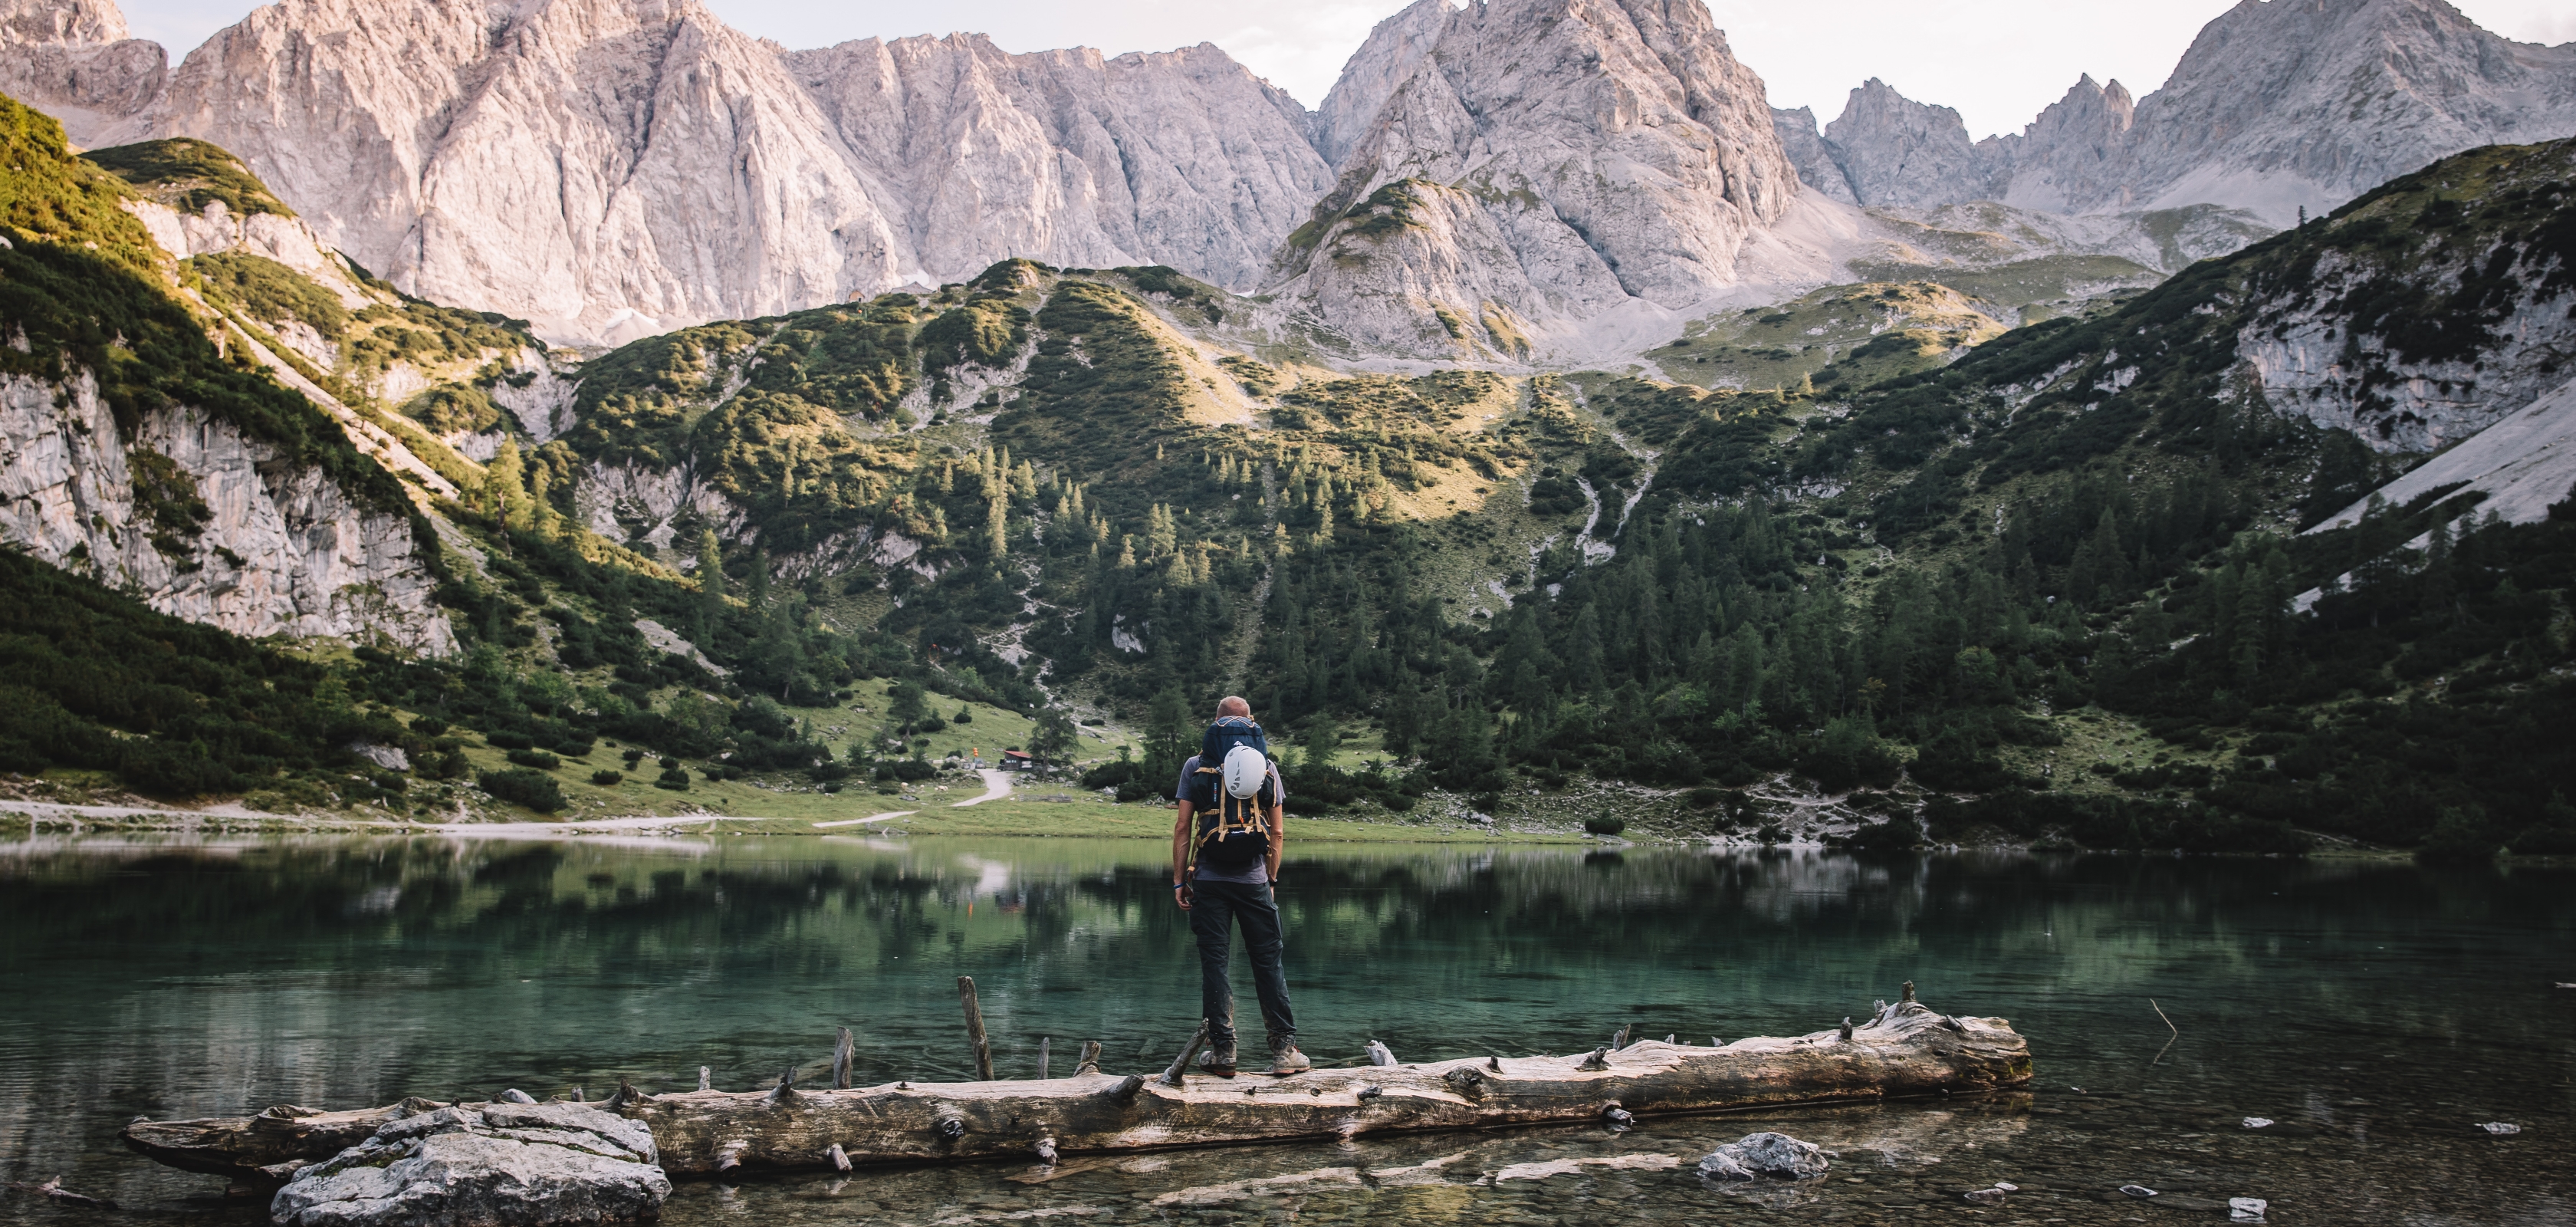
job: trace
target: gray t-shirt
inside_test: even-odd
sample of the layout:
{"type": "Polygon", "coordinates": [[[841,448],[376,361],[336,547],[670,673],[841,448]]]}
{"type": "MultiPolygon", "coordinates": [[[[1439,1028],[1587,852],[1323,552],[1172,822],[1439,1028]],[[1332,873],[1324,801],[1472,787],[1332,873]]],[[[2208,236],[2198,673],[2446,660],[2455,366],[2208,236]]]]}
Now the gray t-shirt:
{"type": "MultiPolygon", "coordinates": [[[[1255,860],[1248,869],[1230,874],[1207,866],[1196,866],[1193,880],[1256,885],[1267,884],[1266,857],[1255,860]]],[[[1176,802],[1190,799],[1192,781],[1202,760],[1200,755],[1192,755],[1183,766],[1172,797],[1176,802]]],[[[1272,760],[1268,765],[1269,783],[1276,802],[1283,805],[1286,794],[1276,761],[1272,760]]]]}

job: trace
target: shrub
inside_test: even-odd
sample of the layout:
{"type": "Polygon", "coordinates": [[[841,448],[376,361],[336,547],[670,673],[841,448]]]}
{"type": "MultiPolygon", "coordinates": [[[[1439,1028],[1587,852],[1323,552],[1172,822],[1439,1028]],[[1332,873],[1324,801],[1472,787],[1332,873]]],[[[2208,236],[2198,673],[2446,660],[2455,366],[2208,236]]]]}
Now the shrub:
{"type": "Polygon", "coordinates": [[[513,749],[508,751],[507,757],[510,762],[519,766],[544,770],[552,770],[560,767],[562,761],[553,754],[531,749],[513,749]]]}
{"type": "Polygon", "coordinates": [[[553,747],[556,753],[565,757],[576,758],[586,757],[596,747],[593,741],[585,739],[561,743],[553,747]]]}
{"type": "Polygon", "coordinates": [[[551,813],[565,808],[565,801],[554,778],[538,771],[521,769],[479,773],[477,782],[484,791],[499,800],[520,805],[539,813],[551,813]]]}
{"type": "Polygon", "coordinates": [[[1901,815],[1884,821],[1865,824],[1847,838],[1846,845],[1857,850],[1872,852],[1898,852],[1910,850],[1924,839],[1919,824],[1910,816],[1901,815]]]}
{"type": "Polygon", "coordinates": [[[663,771],[654,782],[654,787],[674,791],[686,791],[690,786],[691,780],[689,772],[682,768],[672,767],[663,771]]]}
{"type": "Polygon", "coordinates": [[[620,757],[630,770],[635,769],[645,755],[641,749],[629,748],[620,757]]]}
{"type": "Polygon", "coordinates": [[[954,724],[961,725],[971,724],[973,720],[971,709],[961,708],[950,721],[954,724]]]}
{"type": "Polygon", "coordinates": [[[413,731],[427,737],[437,737],[443,735],[449,728],[448,722],[428,717],[420,717],[411,721],[410,726],[413,731]]]}
{"type": "Polygon", "coordinates": [[[1602,815],[1583,819],[1583,826],[1586,832],[1599,836],[1617,836],[1625,830],[1625,819],[1616,816],[1602,815]]]}
{"type": "Polygon", "coordinates": [[[485,734],[484,738],[487,744],[494,748],[509,750],[520,750],[533,748],[534,740],[526,734],[506,731],[490,731],[485,734]]]}
{"type": "Polygon", "coordinates": [[[593,772],[590,779],[593,784],[604,787],[611,787],[621,784],[624,777],[620,771],[603,769],[593,772]]]}

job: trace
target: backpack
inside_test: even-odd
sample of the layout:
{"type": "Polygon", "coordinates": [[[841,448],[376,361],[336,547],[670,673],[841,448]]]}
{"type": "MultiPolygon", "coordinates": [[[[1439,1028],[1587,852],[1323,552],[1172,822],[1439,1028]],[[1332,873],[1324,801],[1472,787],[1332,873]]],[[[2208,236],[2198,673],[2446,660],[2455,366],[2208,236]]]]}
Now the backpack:
{"type": "Polygon", "coordinates": [[[1236,745],[1246,745],[1267,755],[1266,737],[1259,725],[1247,718],[1229,716],[1216,721],[1203,735],[1200,757],[1203,765],[1220,766],[1236,745]]]}
{"type": "Polygon", "coordinates": [[[1267,815],[1276,802],[1268,758],[1262,751],[1238,741],[1215,767],[1203,756],[1192,785],[1195,829],[1190,861],[1193,873],[1199,864],[1224,873],[1240,873],[1265,860],[1271,843],[1267,815]]]}

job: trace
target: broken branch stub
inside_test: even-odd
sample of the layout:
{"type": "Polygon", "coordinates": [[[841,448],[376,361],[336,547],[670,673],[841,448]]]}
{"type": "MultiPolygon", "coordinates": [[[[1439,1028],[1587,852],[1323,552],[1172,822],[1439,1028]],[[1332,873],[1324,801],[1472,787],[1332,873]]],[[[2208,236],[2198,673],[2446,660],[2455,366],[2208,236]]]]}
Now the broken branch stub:
{"type": "Polygon", "coordinates": [[[969,1036],[973,1065],[979,1081],[992,1081],[994,1077],[990,1048],[972,977],[961,976],[956,980],[969,1036]]]}
{"type": "Polygon", "coordinates": [[[1185,1071],[1207,1041],[1211,1028],[1209,1021],[1203,1019],[1180,1053],[1158,1081],[1162,1084],[1177,1088],[1185,1086],[1185,1071]]]}

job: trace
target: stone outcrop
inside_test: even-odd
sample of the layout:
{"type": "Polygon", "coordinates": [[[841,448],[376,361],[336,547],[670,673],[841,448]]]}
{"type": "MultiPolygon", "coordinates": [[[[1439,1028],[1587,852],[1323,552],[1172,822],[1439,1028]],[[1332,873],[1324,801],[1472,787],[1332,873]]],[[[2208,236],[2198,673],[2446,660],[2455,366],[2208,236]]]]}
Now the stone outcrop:
{"type": "MultiPolygon", "coordinates": [[[[2560,385],[2576,365],[2576,289],[2541,289],[2548,254],[2522,253],[2534,275],[2514,279],[2517,288],[2487,330],[2489,343],[2459,354],[2427,355],[2410,351],[2400,335],[2404,319],[2358,323],[2349,304],[2364,300],[2354,291],[2387,289],[2388,271],[2334,252],[2320,259],[2312,284],[2273,300],[2237,337],[2237,354],[2275,412],[2303,417],[2323,427],[2347,429],[2379,450],[2426,454],[2459,443],[2560,385]]],[[[2466,270],[2456,267],[2424,275],[2434,292],[2452,289],[2466,270]]]]}
{"type": "MultiPolygon", "coordinates": [[[[1373,67],[1414,55],[1418,67],[1395,88],[1339,167],[1339,182],[1281,257],[1287,289],[1358,346],[1448,358],[1458,345],[1491,345],[1508,330],[1542,338],[1633,299],[1672,309],[1705,300],[1737,281],[1737,258],[1752,235],[1788,216],[1798,179],[1774,132],[1761,80],[1736,60],[1698,0],[1496,0],[1449,13],[1426,54],[1418,25],[1382,26],[1358,60],[1373,67]]],[[[1430,14],[1410,9],[1402,18],[1424,23],[1430,14]]]]}
{"type": "Polygon", "coordinates": [[[1839,150],[1824,139],[1811,108],[1801,107],[1793,110],[1773,109],[1774,134],[1807,189],[1844,204],[1859,204],[1858,198],[1852,189],[1848,174],[1839,161],[1839,150]]]}
{"type": "Polygon", "coordinates": [[[271,1218],[285,1227],[532,1227],[632,1221],[655,1217],[672,1186],[660,1167],[652,1133],[645,1124],[580,1104],[493,1104],[470,1108],[451,1106],[392,1119],[358,1145],[321,1162],[300,1168],[271,1201],[271,1218]]]}
{"type": "Polygon", "coordinates": [[[1698,1168],[1703,1175],[1719,1179],[1750,1180],[1765,1176],[1788,1179],[1809,1179],[1824,1176],[1832,1165],[1820,1146],[1776,1132],[1758,1132],[1721,1146],[1700,1161],[1698,1168]]]}
{"type": "Polygon", "coordinates": [[[432,655],[450,655],[457,645],[448,621],[432,602],[433,585],[406,517],[358,505],[319,471],[278,465],[273,449],[185,406],[145,412],[132,436],[125,436],[86,372],[65,387],[21,375],[0,378],[0,514],[0,539],[30,556],[132,594],[161,612],[248,636],[332,637],[432,655]]]}
{"type": "Polygon", "coordinates": [[[2328,210],[2380,183],[2454,153],[2486,144],[2535,142],[2576,133],[2576,44],[2547,47],[2513,42],[2482,29],[2443,0],[2244,0],[2205,26],[2164,87],[2135,103],[2123,86],[2084,78],[2022,132],[1974,142],[1952,111],[1911,102],[1874,80],[1853,91],[1848,109],[1822,132],[1825,156],[1799,159],[1802,175],[1832,193],[1833,167],[1859,204],[1926,205],[1995,198],[2025,208],[2072,212],[2126,212],[2208,203],[2252,210],[2276,225],[2328,210]]]}

